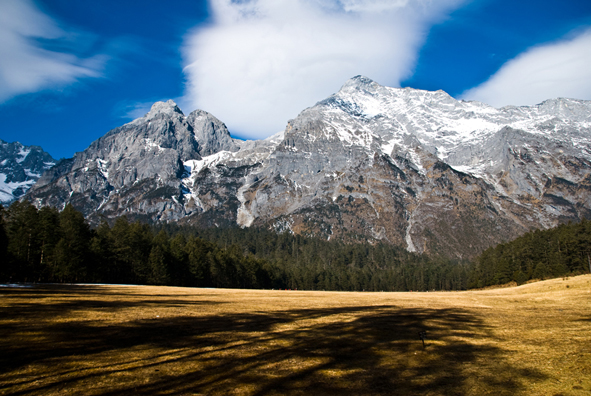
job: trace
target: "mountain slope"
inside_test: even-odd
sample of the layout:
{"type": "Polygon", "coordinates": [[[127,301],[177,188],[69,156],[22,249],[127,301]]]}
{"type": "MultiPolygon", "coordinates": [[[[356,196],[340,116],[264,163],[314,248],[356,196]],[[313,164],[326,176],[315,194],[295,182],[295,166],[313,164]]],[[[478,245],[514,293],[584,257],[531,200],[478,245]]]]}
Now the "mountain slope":
{"type": "Polygon", "coordinates": [[[261,141],[243,142],[231,139],[223,124],[201,110],[184,117],[173,102],[157,104],[147,116],[108,133],[68,163],[61,164],[41,179],[28,196],[39,205],[62,205],[69,201],[92,217],[126,214],[158,220],[179,220],[210,225],[232,223],[247,226],[256,225],[321,237],[349,240],[384,240],[406,246],[409,251],[437,253],[461,257],[471,256],[496,243],[511,239],[528,230],[591,216],[591,102],[568,99],[549,100],[537,106],[496,109],[481,103],[457,101],[445,93],[384,87],[360,75],[346,82],[339,92],[300,113],[280,135],[261,141]],[[209,121],[197,123],[204,116],[209,121]]]}
{"type": "Polygon", "coordinates": [[[10,143],[0,140],[0,203],[6,205],[19,198],[40,178],[42,173],[54,165],[56,161],[47,153],[37,146],[25,146],[18,142],[14,142],[10,143]]]}

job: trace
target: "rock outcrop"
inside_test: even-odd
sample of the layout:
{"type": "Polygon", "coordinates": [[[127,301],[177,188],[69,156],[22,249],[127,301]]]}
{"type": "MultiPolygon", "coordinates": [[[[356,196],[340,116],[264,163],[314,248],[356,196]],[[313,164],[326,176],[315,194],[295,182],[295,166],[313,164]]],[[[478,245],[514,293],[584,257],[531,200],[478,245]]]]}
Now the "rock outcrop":
{"type": "Polygon", "coordinates": [[[62,207],[69,202],[93,221],[102,216],[107,218],[127,214],[134,217],[156,220],[177,220],[191,213],[182,202],[183,190],[180,181],[185,173],[184,161],[199,159],[219,150],[238,151],[239,147],[223,123],[208,113],[198,110],[186,117],[173,101],[155,103],[148,114],[109,132],[71,159],[61,161],[37,182],[28,195],[36,204],[62,207]]]}

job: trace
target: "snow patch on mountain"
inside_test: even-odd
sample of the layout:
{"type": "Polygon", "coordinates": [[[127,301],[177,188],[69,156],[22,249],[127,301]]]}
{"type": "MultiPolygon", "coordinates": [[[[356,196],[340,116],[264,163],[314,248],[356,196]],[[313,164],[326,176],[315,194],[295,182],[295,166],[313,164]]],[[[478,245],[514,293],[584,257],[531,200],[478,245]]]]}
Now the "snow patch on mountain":
{"type": "Polygon", "coordinates": [[[105,179],[109,180],[109,171],[108,169],[109,161],[98,158],[96,160],[97,167],[98,169],[105,179]]]}
{"type": "Polygon", "coordinates": [[[19,190],[28,190],[36,181],[36,179],[32,179],[26,180],[22,182],[6,182],[7,175],[3,173],[0,173],[0,202],[4,203],[8,203],[14,200],[15,196],[13,195],[14,191],[19,190]]]}
{"type": "Polygon", "coordinates": [[[24,161],[31,151],[31,150],[23,146],[19,148],[19,151],[17,155],[16,162],[20,164],[21,163],[24,161]]]}
{"type": "Polygon", "coordinates": [[[189,175],[194,175],[199,173],[203,169],[212,167],[218,164],[223,161],[223,160],[233,156],[233,153],[228,151],[220,151],[220,152],[204,157],[200,160],[190,160],[183,162],[185,168],[189,175]]]}

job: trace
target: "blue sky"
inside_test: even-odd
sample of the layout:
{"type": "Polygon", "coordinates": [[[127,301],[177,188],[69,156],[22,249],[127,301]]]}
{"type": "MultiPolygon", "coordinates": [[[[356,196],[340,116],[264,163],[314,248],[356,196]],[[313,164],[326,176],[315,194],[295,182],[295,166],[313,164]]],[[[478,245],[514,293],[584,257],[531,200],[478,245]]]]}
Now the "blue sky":
{"type": "Polygon", "coordinates": [[[522,0],[213,0],[206,1],[116,0],[87,1],[67,0],[0,0],[0,139],[39,145],[56,158],[70,157],[110,130],[146,113],[153,101],[174,99],[186,114],[197,108],[208,111],[226,123],[234,136],[242,138],[262,138],[280,131],[298,112],[337,91],[347,79],[361,73],[384,85],[444,91],[457,98],[479,100],[497,107],[508,105],[531,105],[556,96],[591,100],[591,2],[587,0],[544,1],[522,0]]]}

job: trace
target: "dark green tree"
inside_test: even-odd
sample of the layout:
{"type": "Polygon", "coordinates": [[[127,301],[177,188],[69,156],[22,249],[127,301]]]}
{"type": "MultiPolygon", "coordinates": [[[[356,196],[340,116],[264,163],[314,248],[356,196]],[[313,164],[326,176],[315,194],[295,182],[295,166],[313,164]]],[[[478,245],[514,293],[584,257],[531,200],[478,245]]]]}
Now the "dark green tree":
{"type": "Polygon", "coordinates": [[[190,286],[211,286],[211,282],[210,261],[207,255],[213,250],[213,246],[208,242],[202,240],[196,237],[190,237],[185,247],[188,263],[188,270],[190,274],[190,286]]]}
{"type": "Polygon", "coordinates": [[[8,277],[8,265],[11,260],[8,256],[8,245],[9,239],[6,230],[6,221],[5,219],[7,215],[5,208],[0,203],[0,281],[6,281],[8,277]]]}
{"type": "Polygon", "coordinates": [[[170,280],[168,272],[167,263],[167,259],[166,254],[162,248],[159,244],[155,244],[152,248],[149,256],[148,261],[150,271],[147,279],[149,284],[158,285],[165,285],[169,284],[170,280]]]}
{"type": "Polygon", "coordinates": [[[16,201],[9,206],[7,219],[8,251],[11,260],[7,267],[8,278],[17,281],[37,281],[39,270],[39,245],[38,212],[36,208],[27,201],[16,201]]]}
{"type": "Polygon", "coordinates": [[[56,208],[44,207],[38,211],[38,232],[39,254],[39,281],[55,281],[52,271],[55,266],[55,257],[54,255],[55,249],[61,237],[60,215],[56,208]]]}
{"type": "Polygon", "coordinates": [[[55,248],[55,261],[54,274],[60,282],[76,282],[87,280],[87,276],[88,270],[87,265],[90,258],[90,251],[91,231],[82,214],[74,209],[72,205],[68,204],[60,214],[59,217],[60,233],[61,237],[55,248]]]}

